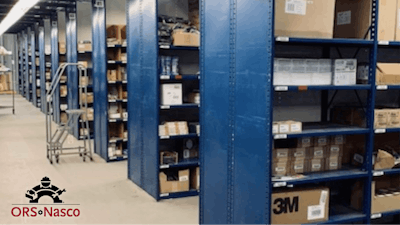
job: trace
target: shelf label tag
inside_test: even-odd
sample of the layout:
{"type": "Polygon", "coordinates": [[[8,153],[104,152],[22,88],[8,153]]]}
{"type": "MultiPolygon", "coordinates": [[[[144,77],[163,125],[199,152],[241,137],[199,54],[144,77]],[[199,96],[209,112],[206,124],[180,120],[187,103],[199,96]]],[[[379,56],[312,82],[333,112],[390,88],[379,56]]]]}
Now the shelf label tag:
{"type": "Polygon", "coordinates": [[[109,121],[111,122],[116,122],[118,120],[113,119],[111,120],[109,121]]]}
{"type": "Polygon", "coordinates": [[[168,80],[171,78],[167,75],[161,75],[160,79],[163,80],[168,80]]]}
{"type": "Polygon", "coordinates": [[[377,171],[379,172],[374,172],[373,175],[374,177],[383,176],[384,175],[384,171],[377,171]]]}
{"type": "Polygon", "coordinates": [[[273,185],[273,187],[286,187],[287,185],[287,183],[285,182],[275,182],[273,185]]]}
{"type": "Polygon", "coordinates": [[[163,105],[162,104],[161,109],[170,109],[170,106],[167,106],[163,105]]]}
{"type": "Polygon", "coordinates": [[[280,37],[282,36],[278,37],[277,36],[276,41],[283,42],[289,42],[289,37],[280,37]]]}
{"type": "Polygon", "coordinates": [[[277,86],[276,88],[275,86],[275,91],[288,91],[288,86],[277,86]]]}
{"type": "Polygon", "coordinates": [[[166,45],[161,45],[160,48],[165,49],[170,49],[170,46],[166,45]]]}
{"type": "Polygon", "coordinates": [[[109,60],[108,63],[115,63],[117,62],[113,60],[109,60]]]}
{"type": "Polygon", "coordinates": [[[287,139],[287,134],[277,134],[279,135],[275,135],[274,138],[275,139],[287,139]]]}
{"type": "Polygon", "coordinates": [[[382,216],[382,214],[380,213],[376,213],[378,214],[373,214],[371,215],[371,219],[375,219],[383,217],[382,216]]]}
{"type": "Polygon", "coordinates": [[[388,86],[386,85],[378,85],[377,88],[377,90],[388,90],[388,86]]]}
{"type": "Polygon", "coordinates": [[[159,138],[164,139],[170,139],[170,136],[162,136],[159,138]]]}
{"type": "Polygon", "coordinates": [[[160,169],[167,169],[171,166],[167,165],[162,165],[161,164],[160,169]]]}
{"type": "Polygon", "coordinates": [[[163,193],[165,194],[160,194],[160,197],[168,197],[169,195],[169,193],[163,193]]]}
{"type": "Polygon", "coordinates": [[[377,134],[379,134],[386,133],[386,129],[376,129],[375,132],[377,134]]]}
{"type": "Polygon", "coordinates": [[[378,44],[381,45],[389,45],[389,41],[379,41],[378,44]]]}

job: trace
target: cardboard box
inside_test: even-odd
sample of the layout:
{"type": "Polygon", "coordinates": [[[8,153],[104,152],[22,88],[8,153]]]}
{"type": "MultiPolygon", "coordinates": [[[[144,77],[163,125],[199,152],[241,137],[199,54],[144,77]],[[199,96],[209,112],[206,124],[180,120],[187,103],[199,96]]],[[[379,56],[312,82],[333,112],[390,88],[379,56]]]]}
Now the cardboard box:
{"type": "Polygon", "coordinates": [[[310,172],[320,172],[324,171],[324,169],[325,159],[323,158],[315,158],[310,160],[309,161],[309,168],[310,172]]]}
{"type": "Polygon", "coordinates": [[[286,148],[287,149],[273,149],[272,152],[272,158],[274,162],[287,161],[290,159],[290,153],[289,155],[290,150],[286,148]]]}
{"type": "Polygon", "coordinates": [[[198,158],[199,156],[199,154],[198,149],[184,149],[183,152],[183,159],[189,159],[198,158]]]}
{"type": "Polygon", "coordinates": [[[78,51],[80,51],[91,52],[92,50],[92,44],[87,42],[82,42],[78,43],[78,51]]]}
{"type": "Polygon", "coordinates": [[[62,54],[66,54],[66,43],[64,42],[59,42],[59,53],[62,54]]]}
{"type": "Polygon", "coordinates": [[[397,0],[396,18],[395,36],[395,40],[397,41],[400,41],[400,0],[397,0]]]}
{"type": "Polygon", "coordinates": [[[357,59],[337,59],[333,61],[334,65],[334,70],[332,78],[332,84],[337,86],[350,85],[356,85],[357,81],[357,59]]]}
{"type": "Polygon", "coordinates": [[[166,126],[164,125],[159,125],[159,136],[168,136],[169,134],[166,126]]]}
{"type": "Polygon", "coordinates": [[[81,101],[83,102],[87,101],[87,103],[93,103],[94,99],[93,98],[93,93],[87,93],[87,95],[84,94],[86,93],[82,93],[81,96],[81,101]]]}
{"type": "Polygon", "coordinates": [[[281,121],[283,122],[278,122],[279,129],[279,133],[282,134],[286,134],[290,133],[290,122],[288,121],[281,121]]]}
{"type": "MultiPolygon", "coordinates": [[[[334,37],[337,38],[360,38],[358,39],[370,38],[369,26],[371,25],[372,0],[337,0],[336,3],[334,37]]],[[[378,40],[389,40],[391,41],[395,40],[395,34],[397,7],[397,0],[380,0],[379,3],[378,34],[378,40]]]]}
{"type": "Polygon", "coordinates": [[[182,46],[199,47],[200,45],[200,34],[196,32],[197,33],[189,32],[184,31],[186,30],[181,29],[177,29],[172,32],[173,41],[173,45],[176,46],[182,46]]]}
{"type": "Polygon", "coordinates": [[[78,61],[78,63],[82,65],[86,68],[88,68],[88,62],[86,61],[78,61]]]}
{"type": "MultiPolygon", "coordinates": [[[[164,124],[166,131],[167,134],[168,132],[168,136],[185,135],[189,134],[189,132],[188,125],[186,121],[181,121],[177,122],[167,122],[164,124]]],[[[161,127],[160,129],[162,129],[161,127]]]]}
{"type": "Polygon", "coordinates": [[[178,153],[176,152],[162,151],[164,152],[160,152],[160,163],[161,165],[172,164],[177,164],[178,162],[178,153]]]}
{"type": "Polygon", "coordinates": [[[289,120],[290,124],[290,133],[301,133],[302,131],[302,122],[290,121],[289,120]]]}
{"type": "Polygon", "coordinates": [[[377,65],[376,78],[376,84],[379,85],[393,85],[400,84],[400,64],[394,63],[378,63],[377,65]]]}
{"type": "Polygon", "coordinates": [[[366,122],[364,117],[364,113],[362,109],[363,108],[349,107],[335,107],[331,109],[331,122],[333,123],[342,124],[361,127],[366,127],[366,122]]]}
{"type": "Polygon", "coordinates": [[[60,85],[60,96],[62,97],[66,97],[68,93],[67,88],[67,86],[65,85],[60,85]]]}
{"type": "Polygon", "coordinates": [[[107,39],[113,40],[116,44],[122,44],[122,40],[126,39],[126,26],[124,25],[108,25],[106,29],[107,29],[107,39]]]}
{"type": "Polygon", "coordinates": [[[182,105],[183,101],[182,100],[182,84],[180,83],[181,84],[175,83],[177,84],[162,84],[161,87],[161,105],[182,105]]]}
{"type": "Polygon", "coordinates": [[[325,146],[329,145],[329,137],[327,136],[322,136],[318,137],[314,137],[314,146],[317,147],[325,146]]]}
{"type": "Polygon", "coordinates": [[[303,159],[307,157],[307,148],[294,148],[296,149],[291,149],[290,152],[289,158],[291,158],[295,160],[299,159],[303,159]]]}
{"type": "Polygon", "coordinates": [[[168,179],[168,175],[166,173],[162,172],[159,173],[160,188],[160,192],[161,194],[166,193],[171,193],[178,192],[189,191],[189,173],[190,173],[189,169],[185,170],[180,170],[177,177],[169,176],[170,179],[168,179]],[[173,181],[169,180],[171,179],[175,179],[173,181]]]}
{"type": "Polygon", "coordinates": [[[277,0],[275,3],[275,36],[296,37],[321,38],[333,38],[333,35],[335,4],[335,0],[319,0],[309,1],[287,0],[277,0]]]}
{"type": "Polygon", "coordinates": [[[188,102],[191,103],[200,104],[200,93],[196,92],[192,93],[190,93],[188,98],[188,102]]]}
{"type": "Polygon", "coordinates": [[[190,183],[191,189],[201,190],[200,189],[200,167],[197,167],[190,170],[190,175],[191,185],[190,183]]]}
{"type": "Polygon", "coordinates": [[[117,81],[117,70],[108,70],[107,73],[107,77],[108,81],[117,81]]]}
{"type": "Polygon", "coordinates": [[[84,86],[82,87],[88,86],[89,82],[89,77],[81,77],[80,84],[80,86],[84,86]]]}
{"type": "Polygon", "coordinates": [[[310,147],[312,148],[307,148],[307,157],[313,159],[319,159],[324,158],[326,150],[326,147],[310,147]]]}
{"type": "Polygon", "coordinates": [[[395,166],[395,162],[396,160],[394,156],[387,152],[382,150],[378,150],[378,152],[374,165],[374,170],[378,170],[391,169],[395,166]]]}
{"type": "Polygon", "coordinates": [[[279,132],[279,123],[277,122],[273,122],[272,133],[274,134],[278,134],[279,132]]]}
{"type": "Polygon", "coordinates": [[[80,136],[87,136],[89,134],[89,130],[85,128],[80,128],[80,136]]]}
{"type": "Polygon", "coordinates": [[[333,135],[335,136],[331,136],[330,140],[330,144],[333,145],[342,145],[346,143],[346,139],[344,135],[333,135]]]}
{"type": "Polygon", "coordinates": [[[327,147],[326,156],[327,157],[337,157],[342,156],[343,152],[343,145],[330,145],[327,147]]]}
{"type": "Polygon", "coordinates": [[[387,127],[392,128],[396,128],[400,127],[400,110],[398,109],[389,109],[387,110],[388,114],[388,123],[387,127]]]}
{"type": "Polygon", "coordinates": [[[272,175],[275,176],[285,176],[289,174],[290,172],[289,161],[280,161],[278,162],[274,162],[272,165],[272,175]]]}
{"type": "Polygon", "coordinates": [[[303,158],[302,159],[298,159],[291,161],[290,166],[290,174],[294,175],[297,174],[302,174],[308,172],[307,167],[307,160],[303,158]]]}
{"type": "Polygon", "coordinates": [[[297,147],[300,148],[305,148],[314,146],[314,141],[312,137],[301,137],[303,138],[298,138],[297,141],[297,147]]]}
{"type": "Polygon", "coordinates": [[[389,124],[388,123],[389,120],[388,119],[389,115],[388,110],[384,109],[376,109],[374,113],[375,117],[374,124],[374,128],[377,129],[383,128],[387,128],[389,124]]]}
{"type": "Polygon", "coordinates": [[[325,170],[328,171],[337,170],[341,169],[342,163],[342,158],[339,156],[335,157],[332,157],[326,158],[325,166],[325,170]]]}
{"type": "Polygon", "coordinates": [[[66,124],[68,121],[68,117],[67,113],[61,112],[60,117],[61,122],[62,124],[66,124]]]}
{"type": "Polygon", "coordinates": [[[94,119],[94,109],[92,108],[83,108],[81,109],[86,110],[87,114],[87,117],[86,114],[82,114],[81,117],[81,119],[85,121],[87,120],[89,121],[93,121],[94,119]]]}
{"type": "Polygon", "coordinates": [[[285,189],[281,191],[272,194],[271,219],[271,224],[292,224],[313,223],[327,221],[329,217],[329,188],[320,187],[322,188],[302,189],[285,189]]]}

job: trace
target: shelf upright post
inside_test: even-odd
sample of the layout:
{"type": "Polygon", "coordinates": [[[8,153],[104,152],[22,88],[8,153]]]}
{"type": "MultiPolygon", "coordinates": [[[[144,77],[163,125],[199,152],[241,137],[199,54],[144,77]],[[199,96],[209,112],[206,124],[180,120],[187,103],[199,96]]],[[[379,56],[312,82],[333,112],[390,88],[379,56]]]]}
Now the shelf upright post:
{"type": "Polygon", "coordinates": [[[22,41],[22,34],[21,32],[17,34],[18,40],[19,59],[18,61],[19,63],[19,88],[18,90],[20,95],[24,96],[24,88],[23,90],[24,85],[23,80],[24,82],[23,75],[23,70],[24,66],[23,61],[23,53],[22,46],[23,48],[22,41]]]}
{"type": "MultiPolygon", "coordinates": [[[[66,43],[67,55],[66,55],[68,63],[78,63],[77,46],[77,30],[76,9],[76,5],[65,8],[65,13],[66,19],[65,17],[66,25],[66,43]]],[[[68,109],[79,109],[79,79],[78,74],[77,67],[68,67],[66,72],[67,72],[68,81],[67,82],[68,96],[67,94],[68,105],[68,109]]],[[[79,121],[71,122],[77,125],[72,128],[72,134],[79,140],[79,121]]]]}
{"type": "Polygon", "coordinates": [[[45,50],[45,36],[44,25],[44,21],[42,20],[39,25],[38,32],[39,55],[39,61],[40,79],[41,107],[41,111],[43,112],[45,111],[46,97],[46,79],[45,50]]]}
{"type": "Polygon", "coordinates": [[[372,188],[371,186],[373,178],[373,169],[372,160],[374,148],[374,139],[375,135],[374,130],[374,112],[375,108],[376,88],[376,67],[378,51],[378,32],[379,4],[379,0],[372,0],[371,24],[370,37],[373,41],[373,45],[370,50],[369,61],[369,82],[372,87],[368,94],[366,119],[367,125],[369,132],[367,136],[365,145],[366,147],[366,155],[364,163],[364,169],[368,172],[368,176],[364,183],[363,211],[367,215],[367,219],[363,222],[370,225],[371,219],[371,202],[372,188]]]}
{"type": "Polygon", "coordinates": [[[109,141],[108,130],[108,99],[107,76],[107,57],[106,28],[106,17],[105,0],[92,0],[92,53],[93,73],[92,72],[93,79],[93,88],[94,102],[93,106],[94,110],[94,145],[95,153],[99,154],[104,159],[108,159],[108,145],[109,141]]]}
{"type": "Polygon", "coordinates": [[[151,0],[145,1],[139,0],[127,0],[127,54],[128,60],[127,64],[128,94],[128,112],[129,116],[128,125],[128,178],[138,185],[153,197],[158,200],[160,199],[159,190],[159,137],[158,133],[159,117],[159,96],[158,51],[157,0],[151,0]]]}
{"type": "Polygon", "coordinates": [[[24,58],[25,62],[24,75],[24,81],[25,87],[24,91],[25,93],[25,97],[29,102],[30,100],[30,89],[29,68],[29,57],[28,40],[28,36],[30,29],[28,28],[26,32],[25,30],[23,34],[24,38],[24,52],[25,56],[24,58]]]}
{"type": "MultiPolygon", "coordinates": [[[[54,78],[56,72],[59,66],[59,57],[58,36],[58,22],[57,15],[56,13],[51,16],[50,22],[51,28],[51,77],[54,78]]],[[[53,119],[56,123],[60,124],[60,89],[59,84],[55,91],[53,97],[53,119]]]]}
{"type": "Polygon", "coordinates": [[[272,116],[273,96],[272,79],[274,48],[274,0],[255,1],[250,4],[245,0],[215,0],[211,1],[201,0],[202,33],[201,60],[201,133],[200,148],[201,166],[200,224],[208,224],[221,223],[227,224],[240,223],[255,223],[270,224],[270,212],[272,185],[271,186],[272,116]],[[215,33],[219,33],[219,38],[215,38],[215,33]],[[220,10],[211,10],[216,7],[220,10]]]}
{"type": "Polygon", "coordinates": [[[38,103],[37,98],[37,87],[36,89],[37,83],[36,64],[36,25],[34,25],[33,24],[32,29],[29,35],[31,47],[31,68],[32,74],[31,72],[32,80],[32,102],[35,107],[37,107],[38,103]]]}

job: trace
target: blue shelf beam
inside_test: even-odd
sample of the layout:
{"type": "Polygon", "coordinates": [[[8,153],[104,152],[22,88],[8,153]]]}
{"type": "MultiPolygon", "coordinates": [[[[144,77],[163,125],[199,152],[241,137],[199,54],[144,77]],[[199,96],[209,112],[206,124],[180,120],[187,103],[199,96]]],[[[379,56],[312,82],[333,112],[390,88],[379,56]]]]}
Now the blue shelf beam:
{"type": "Polygon", "coordinates": [[[107,75],[107,53],[106,48],[107,44],[106,35],[106,8],[105,10],[106,0],[92,0],[92,33],[97,35],[92,36],[92,55],[93,71],[92,75],[93,81],[93,88],[94,102],[93,106],[94,110],[94,151],[104,159],[107,160],[108,158],[109,134],[108,136],[108,98],[107,75]]]}
{"type": "MultiPolygon", "coordinates": [[[[57,15],[55,14],[50,18],[51,34],[51,75],[52,79],[53,79],[58,68],[59,64],[59,57],[58,36],[58,22],[57,15]]],[[[53,97],[53,120],[57,123],[59,124],[61,122],[60,117],[60,89],[59,84],[55,91],[53,97]]]]}
{"type": "MultiPolygon", "coordinates": [[[[77,22],[76,9],[76,5],[74,6],[70,6],[65,9],[66,33],[66,55],[68,63],[78,63],[77,45],[78,41],[77,40],[77,22]]],[[[68,78],[67,82],[68,96],[67,94],[68,109],[80,109],[79,102],[80,97],[79,94],[79,78],[78,71],[76,66],[68,66],[66,73],[68,78]]],[[[72,128],[72,133],[76,138],[79,137],[79,124],[77,120],[73,122],[77,125],[72,128]]]]}
{"type": "Polygon", "coordinates": [[[277,85],[279,86],[274,86],[274,90],[277,92],[294,91],[310,91],[329,90],[370,90],[372,86],[370,85],[359,85],[339,86],[328,85],[320,86],[287,86],[277,85]]]}
{"type": "Polygon", "coordinates": [[[199,192],[196,190],[189,190],[191,191],[182,192],[172,193],[164,194],[160,194],[159,198],[160,200],[163,199],[168,199],[179,198],[186,197],[195,196],[199,195],[199,192]]]}
{"type": "Polygon", "coordinates": [[[46,97],[46,77],[45,56],[45,37],[44,22],[41,22],[38,29],[39,54],[39,59],[40,79],[40,83],[41,103],[41,111],[43,112],[45,111],[46,97]]]}
{"type": "Polygon", "coordinates": [[[304,45],[308,44],[313,45],[327,45],[331,46],[334,45],[345,46],[366,47],[371,47],[374,45],[374,41],[370,40],[354,39],[346,39],[336,38],[332,39],[324,38],[319,39],[313,38],[302,38],[282,37],[275,37],[276,43],[283,43],[281,44],[288,43],[299,44],[304,45]]]}

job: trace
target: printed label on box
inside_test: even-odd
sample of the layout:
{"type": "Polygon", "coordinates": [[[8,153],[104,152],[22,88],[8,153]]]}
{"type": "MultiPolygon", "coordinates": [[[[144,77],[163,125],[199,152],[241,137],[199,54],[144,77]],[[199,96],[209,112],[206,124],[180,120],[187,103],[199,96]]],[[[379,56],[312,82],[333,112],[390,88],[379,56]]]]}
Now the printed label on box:
{"type": "Polygon", "coordinates": [[[189,179],[189,177],[187,176],[183,176],[179,177],[179,179],[180,182],[188,181],[189,179]]]}
{"type": "Polygon", "coordinates": [[[306,15],[306,12],[307,4],[306,0],[286,0],[285,13],[289,14],[306,15]]]}
{"type": "Polygon", "coordinates": [[[331,162],[330,165],[330,167],[338,167],[338,163],[336,162],[331,162]]]}
{"type": "Polygon", "coordinates": [[[319,150],[314,152],[314,156],[322,156],[323,154],[323,150],[319,150]]]}
{"type": "Polygon", "coordinates": [[[278,152],[277,155],[277,157],[287,157],[288,155],[288,153],[286,152],[278,152]]]}
{"type": "Polygon", "coordinates": [[[363,156],[359,155],[360,154],[355,154],[354,156],[354,160],[359,163],[363,163],[363,156]]]}
{"type": "Polygon", "coordinates": [[[331,152],[339,152],[340,150],[340,148],[336,146],[332,146],[331,148],[331,152]]]}
{"type": "Polygon", "coordinates": [[[304,169],[304,165],[295,165],[294,168],[295,170],[299,170],[304,169]]]}
{"type": "Polygon", "coordinates": [[[287,169],[284,167],[276,167],[275,170],[277,172],[283,172],[287,169]]]}
{"type": "Polygon", "coordinates": [[[313,164],[312,167],[314,169],[320,169],[321,168],[321,164],[313,164]]]}
{"type": "Polygon", "coordinates": [[[314,220],[323,219],[325,216],[325,206],[323,205],[315,205],[313,206],[308,206],[307,219],[310,220],[314,220]]]}
{"type": "Polygon", "coordinates": [[[337,15],[337,25],[342,25],[351,24],[351,11],[345,11],[343,12],[339,12],[337,15]]]}
{"type": "Polygon", "coordinates": [[[296,157],[303,157],[304,156],[304,152],[297,152],[293,155],[296,157]]]}

